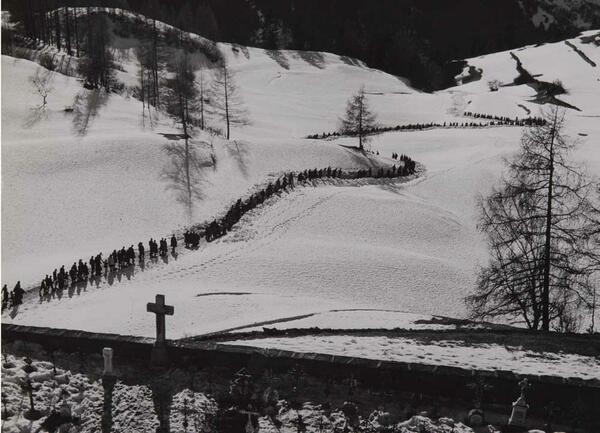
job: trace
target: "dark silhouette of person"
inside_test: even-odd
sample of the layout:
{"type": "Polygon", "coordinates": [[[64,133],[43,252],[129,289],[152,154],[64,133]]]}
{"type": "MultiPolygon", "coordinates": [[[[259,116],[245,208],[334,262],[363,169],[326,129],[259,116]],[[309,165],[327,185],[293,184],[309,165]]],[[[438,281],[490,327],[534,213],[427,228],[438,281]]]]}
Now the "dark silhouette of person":
{"type": "Polygon", "coordinates": [[[173,234],[170,241],[171,246],[172,250],[173,255],[174,254],[177,246],[177,240],[174,234],[173,234]]]}

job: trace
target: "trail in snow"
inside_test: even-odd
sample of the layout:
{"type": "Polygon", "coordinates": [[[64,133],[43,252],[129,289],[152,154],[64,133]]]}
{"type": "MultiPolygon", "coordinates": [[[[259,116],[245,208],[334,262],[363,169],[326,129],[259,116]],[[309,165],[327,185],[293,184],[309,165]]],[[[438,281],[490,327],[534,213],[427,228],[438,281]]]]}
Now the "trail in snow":
{"type": "MultiPolygon", "coordinates": [[[[29,61],[2,56],[2,108],[2,267],[3,281],[37,282],[40,275],[74,259],[157,236],[213,217],[254,186],[275,173],[329,165],[346,168],[367,167],[371,162],[342,147],[356,144],[351,138],[327,141],[292,138],[334,128],[349,96],[364,84],[374,110],[383,124],[461,121],[463,110],[513,117],[521,115],[524,106],[537,116],[539,107],[527,101],[534,95],[528,86],[503,87],[490,93],[486,81],[512,82],[517,73],[509,53],[496,53],[467,61],[483,71],[481,80],[433,94],[418,93],[396,77],[361,66],[352,65],[333,54],[321,53],[318,68],[293,52],[282,52],[290,69],[283,68],[262,49],[234,50],[230,44],[220,44],[251,114],[251,124],[234,130],[235,143],[216,139],[207,158],[215,156],[216,164],[200,174],[203,199],[194,204],[192,218],[180,205],[160,174],[170,162],[162,147],[170,141],[161,134],[179,134],[168,119],[158,119],[154,130],[142,128],[140,102],[113,94],[97,106],[80,105],[81,119],[89,118],[84,137],[75,133],[78,122],[62,110],[76,98],[87,95],[77,80],[58,75],[48,105],[48,117],[24,129],[22,125],[32,106],[39,104],[39,98],[30,92],[29,78],[39,67],[29,61]]],[[[405,134],[387,133],[373,138],[372,147],[384,157],[394,152],[407,154],[427,167],[427,178],[405,185],[366,185],[344,188],[329,186],[298,191],[253,214],[228,237],[112,287],[104,286],[83,296],[21,309],[15,323],[153,336],[155,323],[145,310],[145,302],[164,292],[177,314],[167,320],[169,337],[182,337],[290,316],[350,308],[394,309],[428,315],[465,316],[462,298],[472,290],[478,265],[488,260],[484,240],[476,229],[475,195],[487,193],[503,174],[502,158],[517,150],[521,128],[486,128],[479,130],[431,130],[405,134]],[[247,296],[195,296],[215,292],[254,292],[247,296]]],[[[600,129],[597,119],[600,95],[594,68],[575,58],[571,48],[562,43],[520,49],[519,59],[546,82],[561,79],[569,91],[564,101],[582,108],[584,117],[568,113],[568,133],[583,136],[577,159],[585,159],[594,174],[600,166],[600,153],[596,145],[600,129]]],[[[136,83],[137,65],[132,61],[136,40],[124,40],[119,48],[124,70],[118,75],[130,85],[136,83]]],[[[573,38],[572,43],[598,64],[600,51],[573,38]]],[[[205,150],[211,137],[198,133],[197,144],[205,150]]]]}

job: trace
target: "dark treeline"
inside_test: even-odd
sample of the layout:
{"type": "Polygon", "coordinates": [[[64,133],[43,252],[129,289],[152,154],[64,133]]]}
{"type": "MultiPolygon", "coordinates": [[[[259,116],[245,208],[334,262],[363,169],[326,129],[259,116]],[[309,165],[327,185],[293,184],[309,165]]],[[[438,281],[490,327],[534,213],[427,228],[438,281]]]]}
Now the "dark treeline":
{"type": "MultiPolygon", "coordinates": [[[[494,126],[514,126],[518,127],[531,126],[539,126],[544,124],[544,119],[537,117],[518,118],[512,119],[508,117],[465,112],[463,116],[489,120],[489,122],[451,122],[435,123],[437,122],[408,124],[392,126],[380,126],[366,129],[362,132],[366,135],[378,134],[393,131],[418,131],[439,128],[480,128],[494,126]]],[[[351,136],[356,134],[344,133],[338,131],[332,132],[324,132],[320,134],[315,134],[309,135],[305,138],[312,139],[322,139],[334,137],[351,136]]]]}
{"type": "MultiPolygon", "coordinates": [[[[103,277],[111,286],[115,278],[120,281],[122,274],[130,279],[133,275],[137,258],[140,268],[144,270],[146,257],[153,261],[157,261],[159,257],[168,264],[169,246],[171,255],[177,258],[178,238],[173,234],[169,241],[164,237],[158,242],[151,238],[148,243],[148,251],[142,242],[137,243],[137,252],[133,245],[128,248],[115,249],[104,259],[101,252],[86,261],[80,259],[67,269],[64,265],[44,277],[38,288],[40,301],[49,300],[55,297],[62,298],[65,289],[69,290],[70,297],[76,288],[79,294],[89,283],[98,285],[103,277]]],[[[272,196],[315,180],[323,179],[397,178],[415,174],[416,164],[409,156],[394,154],[394,159],[400,160],[402,164],[386,168],[354,170],[343,170],[339,168],[309,169],[298,173],[290,172],[282,175],[245,199],[241,198],[236,201],[223,216],[185,231],[183,241],[186,248],[197,249],[202,238],[210,242],[227,234],[243,215],[259,206],[272,196]]],[[[2,311],[8,308],[15,308],[22,304],[25,292],[19,281],[10,293],[5,283],[2,289],[2,311]]]]}
{"type": "MultiPolygon", "coordinates": [[[[24,48],[36,49],[47,46],[52,46],[70,56],[78,56],[77,72],[84,80],[84,85],[88,88],[105,88],[108,92],[118,85],[114,75],[115,66],[110,48],[111,39],[110,24],[105,13],[96,13],[95,9],[88,6],[75,8],[64,6],[65,2],[54,0],[27,0],[19,3],[20,7],[11,8],[13,22],[19,24],[13,28],[3,27],[2,53],[18,57],[26,57],[30,56],[24,48]]],[[[56,65],[52,56],[43,52],[39,59],[39,64],[53,71],[56,65]]],[[[67,73],[71,71],[60,71],[67,73]]]]}
{"type": "Polygon", "coordinates": [[[212,39],[262,47],[268,49],[292,49],[333,52],[346,57],[364,60],[368,65],[398,75],[408,77],[414,86],[428,90],[438,89],[453,83],[453,77],[463,69],[455,60],[566,37],[575,33],[573,28],[552,26],[549,31],[535,29],[527,12],[516,0],[467,0],[459,2],[442,2],[434,0],[380,0],[367,2],[362,0],[305,0],[301,1],[289,0],[133,0],[5,0],[2,5],[18,19],[23,19],[29,34],[43,33],[47,23],[35,22],[36,13],[62,6],[104,6],[130,9],[212,39]]]}

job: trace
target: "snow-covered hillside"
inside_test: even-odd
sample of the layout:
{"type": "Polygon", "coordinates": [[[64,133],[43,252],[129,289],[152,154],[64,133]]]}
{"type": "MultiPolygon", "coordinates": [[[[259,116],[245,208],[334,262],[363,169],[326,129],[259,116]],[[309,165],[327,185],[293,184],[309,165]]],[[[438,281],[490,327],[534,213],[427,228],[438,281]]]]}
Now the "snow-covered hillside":
{"type": "MultiPolygon", "coordinates": [[[[345,146],[356,144],[350,139],[306,140],[306,134],[335,130],[348,96],[363,84],[382,125],[473,121],[462,116],[465,111],[515,117],[539,114],[531,86],[503,86],[491,93],[486,82],[495,78],[508,85],[519,75],[510,53],[498,53],[467,61],[482,70],[482,79],[433,94],[416,92],[402,79],[368,68],[359,62],[326,53],[277,52],[218,44],[234,72],[252,123],[233,131],[233,141],[215,139],[211,151],[208,137],[197,132],[193,141],[207,162],[214,151],[217,166],[207,163],[200,186],[203,197],[195,202],[191,217],[162,174],[171,161],[163,149],[177,129],[164,117],[152,128],[142,123],[140,102],[113,94],[97,99],[75,79],[55,74],[46,117],[31,117],[40,97],[31,93],[28,80],[39,67],[36,63],[2,56],[2,282],[11,285],[19,279],[26,284],[35,283],[54,268],[97,253],[167,235],[184,226],[211,218],[271,175],[284,171],[329,166],[347,168],[368,166],[372,161],[345,146]],[[74,113],[64,113],[64,106],[74,106],[74,113]]],[[[219,240],[112,286],[105,283],[85,294],[41,304],[27,302],[9,322],[153,336],[154,323],[144,306],[157,293],[164,293],[177,312],[169,322],[170,336],[180,337],[308,313],[347,308],[382,309],[460,317],[466,314],[462,299],[473,287],[477,266],[487,259],[484,238],[476,231],[475,195],[486,192],[501,177],[502,159],[517,148],[521,129],[512,127],[385,133],[374,138],[372,148],[388,163],[392,152],[407,154],[424,165],[426,173],[408,183],[378,182],[331,184],[300,188],[249,213],[232,233],[219,240]]],[[[559,43],[515,50],[527,70],[549,82],[559,78],[570,93],[558,97],[582,111],[568,110],[568,132],[581,139],[578,157],[587,161],[591,172],[600,173],[600,72],[565,43],[559,43]]],[[[119,41],[118,59],[123,63],[122,79],[132,80],[137,70],[131,54],[136,41],[119,41]]],[[[577,38],[569,41],[600,65],[600,47],[577,38]]]]}
{"type": "Polygon", "coordinates": [[[336,127],[336,117],[343,110],[346,96],[364,82],[375,88],[381,84],[385,90],[407,88],[402,82],[394,77],[375,71],[369,79],[369,69],[337,63],[321,74],[316,74],[320,69],[299,61],[300,66],[285,88],[271,91],[264,82],[266,68],[278,69],[277,64],[266,56],[257,55],[238,67],[239,81],[249,108],[252,124],[242,131],[234,131],[235,143],[213,139],[216,167],[211,164],[209,137],[197,133],[194,142],[207,166],[199,175],[203,180],[198,186],[205,198],[197,203],[191,218],[186,208],[178,203],[174,187],[164,176],[171,160],[164,147],[175,142],[165,137],[178,132],[170,120],[162,118],[154,128],[144,127],[141,102],[113,94],[100,96],[83,88],[77,79],[53,73],[53,88],[44,114],[35,108],[41,103],[41,98],[33,92],[29,80],[41,67],[30,61],[3,56],[2,102],[3,236],[3,281],[10,283],[20,279],[25,284],[35,283],[56,267],[82,257],[167,234],[186,225],[211,218],[254,185],[265,181],[270,174],[331,165],[336,167],[353,168],[367,164],[357,154],[334,144],[304,140],[302,136],[317,129],[336,127]],[[337,73],[346,67],[356,72],[354,79],[338,84],[337,98],[328,109],[325,103],[324,89],[316,90],[314,100],[299,91],[311,81],[324,80],[334,89],[337,73]],[[288,92],[288,97],[278,97],[278,92],[288,92]],[[64,112],[65,107],[73,107],[73,113],[64,112]],[[299,89],[295,96],[290,90],[294,88],[299,89]]]}

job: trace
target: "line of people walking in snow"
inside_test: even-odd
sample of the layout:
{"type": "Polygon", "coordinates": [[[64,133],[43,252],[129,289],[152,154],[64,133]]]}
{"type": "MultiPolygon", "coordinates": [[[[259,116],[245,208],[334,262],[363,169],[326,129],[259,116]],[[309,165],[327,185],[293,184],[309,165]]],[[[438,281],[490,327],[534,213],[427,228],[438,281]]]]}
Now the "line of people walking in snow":
{"type": "MultiPolygon", "coordinates": [[[[115,272],[124,270],[135,265],[136,253],[133,244],[128,248],[123,247],[119,250],[114,250],[104,260],[101,253],[90,257],[89,261],[85,262],[81,259],[73,263],[67,272],[64,265],[44,277],[38,288],[40,299],[47,298],[61,292],[68,287],[104,276],[109,277],[115,272]]],[[[2,310],[16,307],[22,304],[25,291],[21,287],[20,280],[10,294],[5,284],[2,289],[2,310]]],[[[148,244],[149,259],[167,256],[169,249],[169,242],[164,238],[158,242],[151,238],[148,244]]],[[[143,243],[139,241],[137,256],[142,267],[146,255],[146,250],[143,243]]],[[[171,253],[176,255],[177,239],[174,234],[170,239],[171,253]]]]}
{"type": "Polygon", "coordinates": [[[497,124],[509,125],[514,126],[543,126],[546,122],[544,118],[538,117],[527,117],[519,119],[518,117],[513,119],[509,117],[505,116],[501,116],[481,113],[477,113],[466,111],[463,114],[463,116],[468,117],[479,119],[492,120],[492,125],[497,124]]]}
{"type": "Polygon", "coordinates": [[[353,171],[346,171],[330,168],[305,170],[296,174],[292,172],[283,175],[246,199],[238,199],[222,218],[214,220],[204,227],[200,226],[195,230],[189,230],[184,233],[185,248],[197,248],[203,236],[208,243],[226,234],[241,218],[244,214],[253,209],[275,194],[281,191],[294,188],[296,183],[301,184],[317,179],[326,178],[341,178],[348,179],[371,178],[391,178],[411,175],[415,173],[416,163],[406,155],[393,154],[404,164],[386,169],[381,167],[377,170],[370,169],[353,171]]]}
{"type": "MultiPolygon", "coordinates": [[[[241,218],[246,213],[263,203],[274,194],[294,188],[296,184],[303,184],[317,179],[328,178],[353,179],[366,178],[389,178],[407,176],[415,173],[416,164],[409,156],[393,153],[391,158],[400,160],[403,164],[385,169],[381,167],[377,170],[368,169],[349,171],[330,168],[305,170],[297,173],[289,172],[269,183],[246,199],[239,199],[232,205],[224,216],[209,223],[186,230],[183,236],[185,248],[192,249],[198,248],[202,238],[210,242],[225,235],[241,218]]],[[[109,278],[115,272],[129,269],[136,264],[136,252],[132,244],[127,250],[124,246],[119,250],[114,250],[104,259],[102,253],[90,257],[89,261],[85,262],[81,259],[73,263],[67,272],[64,265],[44,277],[39,286],[39,299],[48,298],[70,286],[100,278],[104,276],[109,278]]],[[[174,233],[168,242],[165,237],[158,241],[151,238],[148,243],[148,255],[150,259],[168,256],[169,246],[174,256],[179,242],[174,233]]],[[[10,294],[5,284],[2,290],[2,311],[22,304],[24,292],[19,281],[10,294]]],[[[146,247],[140,241],[137,246],[137,257],[142,268],[146,255],[146,247]]]]}
{"type": "MultiPolygon", "coordinates": [[[[463,116],[486,120],[488,122],[446,122],[440,123],[436,122],[408,124],[392,126],[383,126],[367,129],[362,132],[366,135],[377,134],[385,132],[396,131],[419,131],[437,128],[481,128],[491,126],[518,126],[516,127],[543,125],[545,121],[541,118],[536,117],[518,118],[513,119],[502,116],[495,116],[469,112],[465,112],[463,116]]],[[[358,134],[344,133],[337,131],[327,132],[313,134],[306,137],[308,139],[324,139],[332,137],[353,136],[358,134]]]]}

